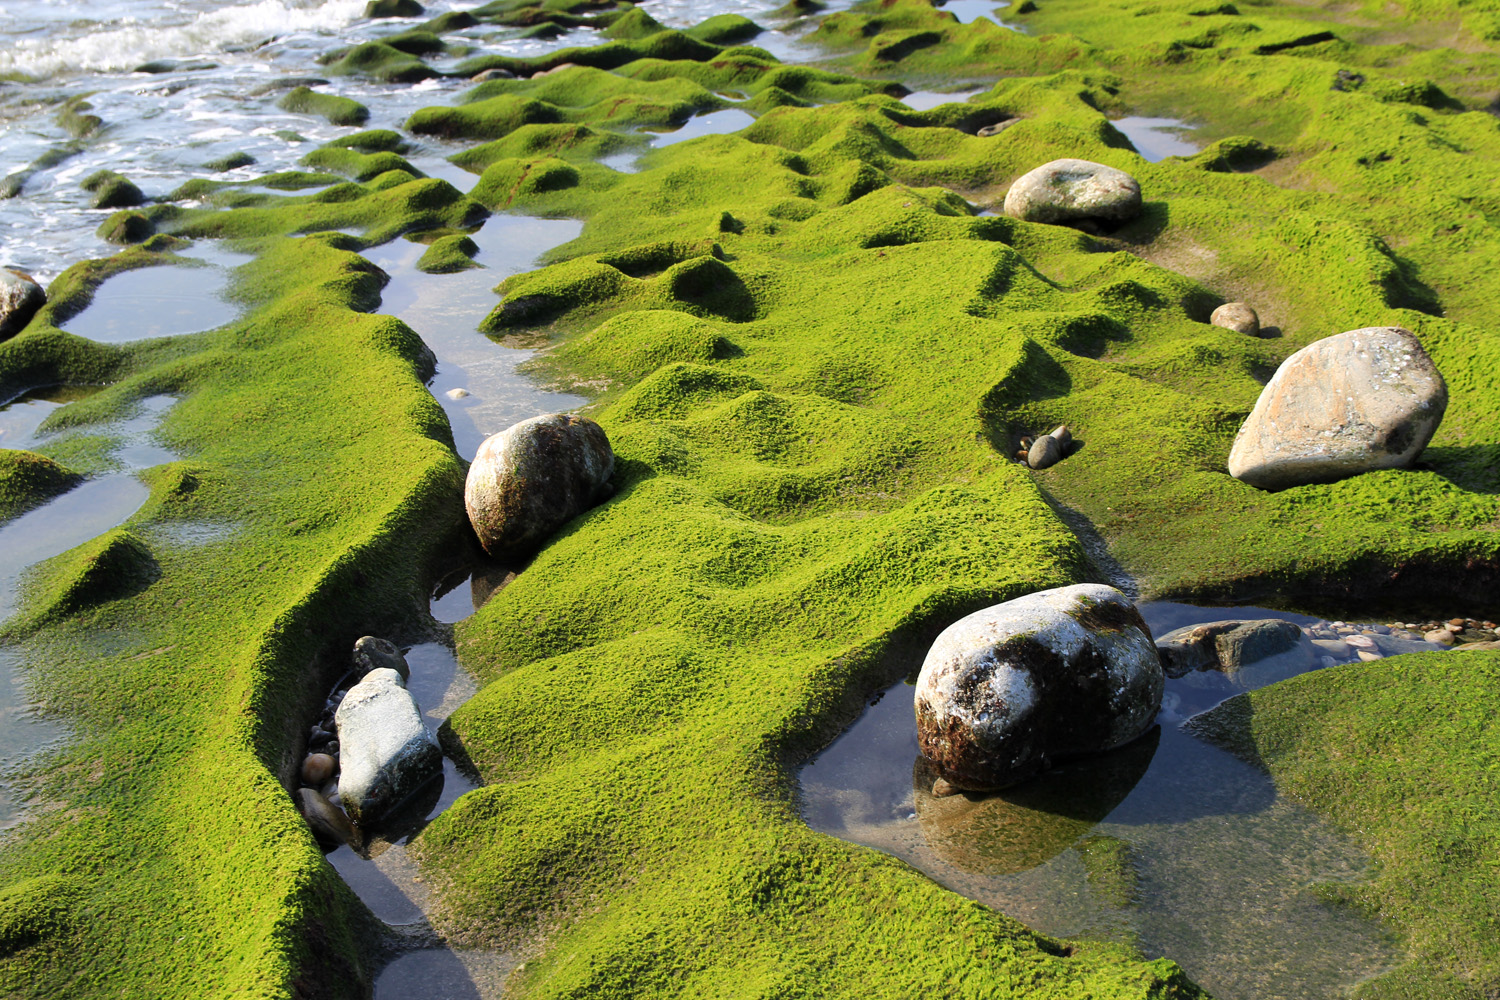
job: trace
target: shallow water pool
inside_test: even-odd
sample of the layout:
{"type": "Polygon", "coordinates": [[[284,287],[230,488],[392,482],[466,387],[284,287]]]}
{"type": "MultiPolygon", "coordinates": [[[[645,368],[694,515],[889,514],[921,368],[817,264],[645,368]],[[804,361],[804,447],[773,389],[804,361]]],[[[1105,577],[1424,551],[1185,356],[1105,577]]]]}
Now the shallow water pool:
{"type": "MultiPolygon", "coordinates": [[[[1136,742],[1112,753],[1068,763],[1001,794],[932,797],[935,774],[917,752],[912,683],[904,681],[876,697],[855,724],[800,772],[804,819],[815,829],[901,857],[946,886],[1005,913],[1048,935],[1118,940],[1178,962],[1196,982],[1221,1000],[1342,998],[1351,985],[1384,972],[1396,960],[1395,944],[1380,926],[1321,901],[1318,885],[1358,882],[1367,876],[1367,856],[1309,811],[1279,795],[1266,774],[1179,729],[1182,720],[1233,695],[1307,670],[1306,660],[1272,659],[1249,665],[1232,678],[1213,671],[1169,681],[1157,727],[1136,742]]],[[[1154,636],[1187,625],[1232,618],[1280,618],[1311,626],[1314,618],[1255,608],[1225,609],[1162,603],[1139,606],[1154,636]]]]}

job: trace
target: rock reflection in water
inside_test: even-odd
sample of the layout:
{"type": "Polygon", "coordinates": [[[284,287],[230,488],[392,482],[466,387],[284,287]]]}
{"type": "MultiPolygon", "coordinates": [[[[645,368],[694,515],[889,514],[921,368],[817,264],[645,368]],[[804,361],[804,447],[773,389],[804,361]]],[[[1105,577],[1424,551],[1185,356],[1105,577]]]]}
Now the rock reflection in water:
{"type": "Polygon", "coordinates": [[[985,795],[968,793],[936,797],[930,791],[939,774],[931,761],[919,756],[911,769],[913,794],[919,827],[931,850],[949,865],[973,874],[1005,875],[1034,868],[1065,852],[1121,804],[1145,774],[1160,742],[1160,729],[1156,727],[1127,746],[1109,753],[1065,763],[1043,776],[999,793],[985,795]]]}

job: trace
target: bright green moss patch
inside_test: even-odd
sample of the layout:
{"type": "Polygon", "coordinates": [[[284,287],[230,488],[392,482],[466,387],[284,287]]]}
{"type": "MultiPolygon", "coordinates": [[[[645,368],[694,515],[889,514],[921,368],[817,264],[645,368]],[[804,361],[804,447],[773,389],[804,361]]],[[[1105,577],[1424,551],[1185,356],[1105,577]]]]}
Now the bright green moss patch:
{"type": "Polygon", "coordinates": [[[401,170],[414,175],[418,173],[405,158],[393,152],[364,153],[355,149],[327,146],[311,152],[302,158],[302,164],[318,169],[340,174],[356,181],[368,181],[390,170],[401,170]]]}
{"type": "Polygon", "coordinates": [[[144,196],[137,186],[118,173],[108,170],[100,170],[89,175],[79,185],[93,195],[92,203],[94,208],[120,208],[138,205],[144,200],[144,196]]]}
{"type": "Polygon", "coordinates": [[[249,154],[242,151],[238,151],[202,164],[205,168],[217,172],[224,172],[252,165],[256,162],[255,158],[249,154]]]}
{"type": "Polygon", "coordinates": [[[120,245],[125,245],[142,242],[155,233],[155,227],[145,215],[138,211],[126,209],[113,214],[102,223],[96,233],[108,242],[120,245]]]}
{"type": "MultiPolygon", "coordinates": [[[[322,60],[332,75],[363,75],[388,83],[408,83],[421,81],[437,74],[411,51],[411,47],[400,48],[381,42],[366,42],[349,49],[329,53],[322,60]]],[[[334,122],[342,125],[348,122],[334,122]]]]}
{"type": "Polygon", "coordinates": [[[471,259],[479,250],[478,246],[469,236],[462,234],[454,234],[441,237],[432,243],[417,262],[417,269],[425,273],[434,274],[445,274],[480,266],[471,259]]]}
{"type": "Polygon", "coordinates": [[[1500,978],[1500,885],[1493,875],[1500,850],[1500,739],[1493,706],[1500,697],[1500,656],[1488,652],[1405,657],[1317,672],[1234,699],[1193,723],[1194,732],[1267,769],[1281,788],[1358,836],[1373,854],[1377,872],[1368,884],[1325,887],[1330,899],[1378,915],[1403,933],[1411,957],[1395,970],[1356,990],[1360,998],[1416,997],[1473,1000],[1491,995],[1500,978]]]}
{"type": "Polygon", "coordinates": [[[1137,901],[1139,894],[1139,877],[1129,844],[1115,837],[1096,835],[1084,839],[1074,847],[1083,862],[1089,887],[1095,895],[1116,907],[1130,906],[1137,901]]]}
{"type": "Polygon", "coordinates": [[[299,86],[282,97],[277,103],[280,108],[297,113],[314,115],[325,118],[334,125],[356,126],[361,125],[370,118],[368,108],[351,99],[316,91],[304,86],[299,86]]]}
{"type": "Polygon", "coordinates": [[[90,113],[94,107],[84,96],[71,98],[64,102],[56,118],[57,124],[73,137],[79,139],[90,136],[103,127],[104,121],[100,116],[90,113]]]}
{"type": "Polygon", "coordinates": [[[0,452],[0,522],[10,519],[46,501],[80,483],[82,477],[47,457],[30,451],[3,448],[0,452]]]}

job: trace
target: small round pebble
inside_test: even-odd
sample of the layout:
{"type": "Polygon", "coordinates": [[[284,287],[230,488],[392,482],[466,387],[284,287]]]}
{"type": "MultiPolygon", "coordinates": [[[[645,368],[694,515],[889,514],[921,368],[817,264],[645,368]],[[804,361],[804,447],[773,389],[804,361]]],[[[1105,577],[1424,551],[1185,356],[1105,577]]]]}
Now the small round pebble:
{"type": "Polygon", "coordinates": [[[445,394],[449,399],[456,400],[470,396],[470,391],[460,387],[448,390],[445,394]]]}
{"type": "Polygon", "coordinates": [[[1247,335],[1258,336],[1260,331],[1259,319],[1254,309],[1244,302],[1230,302],[1217,307],[1210,316],[1210,324],[1247,335]]]}
{"type": "Polygon", "coordinates": [[[1423,635],[1423,639],[1428,642],[1446,645],[1452,645],[1455,640],[1454,634],[1451,630],[1445,629],[1440,629],[1427,632],[1423,635]]]}
{"type": "Polygon", "coordinates": [[[1382,659],[1382,654],[1375,651],[1364,649],[1359,649],[1358,654],[1359,658],[1364,661],[1369,662],[1382,659]]]}
{"type": "Polygon", "coordinates": [[[309,755],[304,759],[301,770],[302,780],[307,784],[313,786],[320,786],[332,776],[336,767],[336,761],[331,755],[324,753],[314,753],[309,755]]]}

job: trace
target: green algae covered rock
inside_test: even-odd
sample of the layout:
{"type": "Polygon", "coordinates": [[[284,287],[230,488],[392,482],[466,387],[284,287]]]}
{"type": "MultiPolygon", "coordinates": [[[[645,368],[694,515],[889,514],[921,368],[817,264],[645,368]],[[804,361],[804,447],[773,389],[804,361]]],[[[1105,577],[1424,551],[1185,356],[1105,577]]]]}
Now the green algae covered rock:
{"type": "Polygon", "coordinates": [[[369,109],[353,100],[336,95],[317,92],[305,86],[298,86],[281,98],[277,103],[278,107],[298,113],[317,115],[328,120],[332,125],[361,126],[369,117],[369,109]]]}
{"type": "Polygon", "coordinates": [[[120,245],[126,245],[143,242],[155,233],[155,227],[148,217],[138,211],[126,209],[113,214],[101,224],[97,232],[100,237],[108,242],[120,245]]]}
{"type": "Polygon", "coordinates": [[[470,522],[486,552],[499,559],[514,560],[527,556],[543,544],[555,530],[611,494],[610,479],[614,470],[614,456],[605,432],[594,421],[565,413],[531,418],[490,437],[481,444],[468,473],[464,499],[470,522]]]}
{"type": "Polygon", "coordinates": [[[30,451],[11,448],[0,450],[0,522],[10,519],[68,490],[82,481],[82,477],[51,459],[30,451]]]}
{"type": "Polygon", "coordinates": [[[96,208],[122,208],[140,205],[144,200],[144,196],[137,186],[118,173],[108,170],[101,170],[87,176],[80,184],[83,189],[93,194],[92,205],[96,208]]]}
{"type": "Polygon", "coordinates": [[[416,0],[371,0],[367,3],[364,13],[365,18],[394,18],[419,17],[425,12],[425,8],[416,0]]]}
{"type": "Polygon", "coordinates": [[[416,268],[424,273],[435,274],[446,274],[481,266],[473,260],[474,255],[480,251],[478,246],[467,234],[452,234],[441,237],[432,243],[419,259],[416,268]]]}

